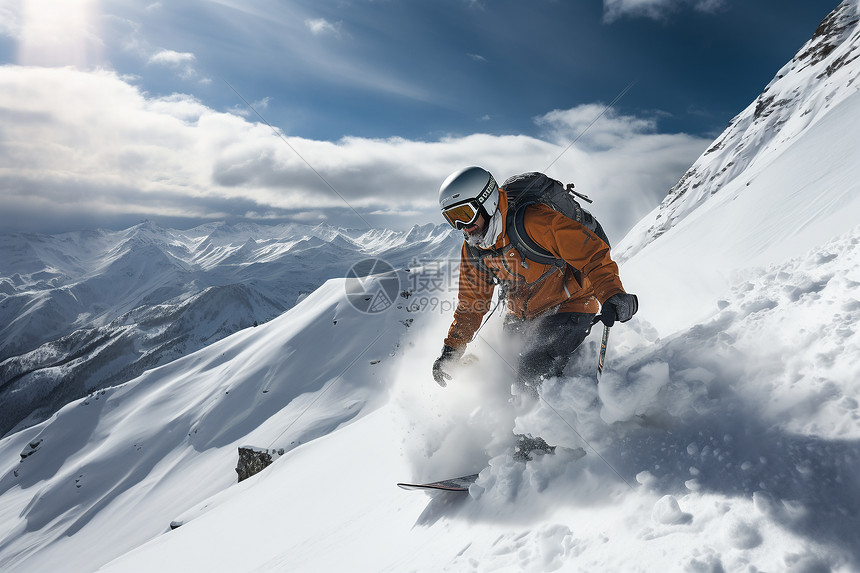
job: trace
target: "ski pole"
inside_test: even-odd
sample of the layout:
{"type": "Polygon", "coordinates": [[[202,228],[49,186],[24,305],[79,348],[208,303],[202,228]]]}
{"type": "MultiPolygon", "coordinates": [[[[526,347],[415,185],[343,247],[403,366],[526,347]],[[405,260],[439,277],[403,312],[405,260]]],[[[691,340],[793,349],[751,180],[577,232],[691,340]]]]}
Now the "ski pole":
{"type": "Polygon", "coordinates": [[[603,370],[610,329],[610,327],[604,325],[598,362],[598,380],[602,374],[603,370]]]}
{"type": "MultiPolygon", "coordinates": [[[[603,372],[605,358],[609,335],[610,327],[604,324],[598,361],[598,380],[603,372]]],[[[602,317],[601,315],[596,315],[592,321],[592,325],[596,324],[601,321],[602,317]]]]}

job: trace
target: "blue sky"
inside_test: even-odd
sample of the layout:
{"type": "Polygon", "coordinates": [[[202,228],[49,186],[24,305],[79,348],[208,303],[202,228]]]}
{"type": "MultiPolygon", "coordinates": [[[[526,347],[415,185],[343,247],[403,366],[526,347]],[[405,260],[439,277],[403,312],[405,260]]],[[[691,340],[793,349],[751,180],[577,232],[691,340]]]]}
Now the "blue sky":
{"type": "Polygon", "coordinates": [[[575,183],[596,200],[594,209],[615,240],[654,207],[734,115],[742,111],[812,35],[819,22],[837,5],[836,0],[668,0],[496,1],[486,0],[218,1],[150,2],[78,0],[32,0],[0,2],[0,113],[3,117],[0,143],[6,151],[0,161],[0,224],[4,230],[54,232],[98,226],[121,227],[148,218],[166,226],[186,227],[212,219],[301,222],[406,228],[416,223],[442,222],[435,212],[436,191],[449,172],[469,164],[485,165],[501,180],[523,170],[543,170],[631,83],[623,98],[550,168],[550,175],[575,183]],[[290,145],[273,135],[235,94],[228,83],[285,136],[290,145]]]}

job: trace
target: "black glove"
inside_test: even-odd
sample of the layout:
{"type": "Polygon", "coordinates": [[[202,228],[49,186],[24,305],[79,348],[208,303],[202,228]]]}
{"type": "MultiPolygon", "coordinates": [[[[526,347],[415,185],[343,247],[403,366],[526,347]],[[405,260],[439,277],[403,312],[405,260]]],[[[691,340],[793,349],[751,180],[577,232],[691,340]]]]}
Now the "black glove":
{"type": "Polygon", "coordinates": [[[441,356],[435,360],[432,370],[433,376],[436,382],[442,387],[447,387],[447,382],[446,381],[451,379],[451,375],[445,371],[446,366],[447,366],[459,359],[463,355],[463,350],[459,350],[446,345],[443,347],[441,356]]]}
{"type": "Polygon", "coordinates": [[[609,327],[613,326],[616,320],[623,323],[631,319],[638,309],[638,299],[636,295],[625,293],[616,293],[609,298],[604,304],[601,313],[600,319],[605,325],[609,327]]]}

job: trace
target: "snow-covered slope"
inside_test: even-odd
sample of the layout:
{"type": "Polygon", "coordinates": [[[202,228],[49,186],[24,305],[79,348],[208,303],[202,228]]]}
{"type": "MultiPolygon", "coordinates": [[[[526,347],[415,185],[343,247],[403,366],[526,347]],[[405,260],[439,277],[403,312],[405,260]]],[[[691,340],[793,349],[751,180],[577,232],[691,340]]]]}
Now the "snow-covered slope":
{"type": "MultiPolygon", "coordinates": [[[[452,459],[480,444],[486,447],[508,390],[476,376],[483,367],[467,368],[447,391],[436,389],[426,372],[409,377],[417,362],[428,371],[431,355],[406,351],[395,368],[399,381],[392,403],[354,424],[289,454],[259,476],[206,503],[206,513],[106,566],[110,572],[181,571],[555,571],[857,571],[860,564],[860,458],[857,392],[860,367],[859,303],[855,299],[860,278],[859,230],[783,265],[766,270],[726,294],[728,305],[711,321],[656,346],[644,345],[632,333],[614,329],[613,372],[601,382],[602,410],[591,405],[596,392],[591,379],[574,375],[546,387],[545,403],[515,423],[588,451],[581,461],[564,451],[522,465],[501,454],[493,458],[469,495],[423,495],[394,488],[397,479],[439,477],[472,470],[467,459],[452,459]],[[839,316],[835,329],[810,318],[839,316]],[[597,455],[599,451],[631,486],[627,486],[597,455]],[[803,333],[789,327],[804,322],[815,324],[803,333]],[[776,344],[772,332],[785,333],[776,344]]],[[[478,347],[478,366],[494,359],[491,349],[478,347]]],[[[580,372],[594,357],[593,352],[572,369],[580,372]]]]}
{"type": "MultiPolygon", "coordinates": [[[[860,55],[860,16],[856,2],[844,2],[819,25],[812,39],[803,46],[794,58],[780,70],[758,98],[730,122],[727,128],[687,172],[654,212],[639,223],[638,229],[645,237],[635,236],[618,246],[619,256],[628,258],[677,225],[712,197],[738,191],[737,186],[752,187],[749,194],[754,194],[757,186],[756,175],[787,152],[825,117],[832,118],[831,110],[838,107],[846,99],[856,99],[855,94],[860,88],[856,60],[860,55]]],[[[817,199],[816,189],[805,178],[790,185],[796,191],[804,190],[810,202],[817,199]]],[[[817,142],[816,148],[826,148],[829,154],[857,151],[839,142],[829,145],[817,142]]],[[[815,175],[831,169],[813,169],[815,175]]]]}
{"type": "Polygon", "coordinates": [[[655,210],[641,221],[616,248],[617,258],[624,263],[627,274],[637,279],[631,288],[643,294],[645,299],[670,301],[653,323],[665,335],[717,310],[713,303],[735,278],[736,269],[783,261],[850,229],[860,218],[860,178],[855,167],[860,159],[860,96],[860,8],[855,0],[844,2],[820,24],[813,38],[777,74],[762,94],[734,119],[710,149],[703,154],[655,210]]]}
{"type": "Polygon", "coordinates": [[[173,517],[235,483],[236,449],[245,442],[289,451],[375,409],[389,391],[377,365],[396,351],[398,339],[410,323],[404,299],[391,313],[361,314],[347,302],[343,279],[330,281],[289,312],[259,327],[246,329],[191,355],[154,370],[122,386],[106,389],[66,406],[47,421],[0,440],[0,457],[8,469],[0,480],[2,516],[0,520],[0,569],[21,571],[87,571],[162,532],[173,517]],[[63,554],[70,545],[89,548],[71,565],[63,554]]]}
{"type": "MultiPolygon", "coordinates": [[[[378,314],[360,314],[350,306],[343,281],[329,282],[280,318],[241,332],[126,383],[67,406],[50,419],[0,440],[0,570],[148,572],[373,571],[827,571],[860,572],[860,231],[856,199],[860,165],[853,155],[860,123],[856,89],[836,104],[815,108],[817,120],[785,142],[762,146],[746,167],[657,238],[647,234],[648,222],[628,237],[628,245],[645,244],[625,261],[621,276],[642,302],[639,316],[612,329],[606,371],[596,385],[596,335],[586,342],[561,378],[545,381],[540,402],[511,395],[510,352],[500,331],[501,316],[493,315],[447,388],[438,388],[429,373],[451,315],[450,290],[419,293],[378,314]],[[243,444],[288,449],[270,468],[236,485],[236,447],[243,444]],[[428,495],[397,489],[396,481],[434,479],[481,471],[469,494],[428,495]],[[537,434],[559,446],[555,454],[520,463],[511,457],[513,431],[537,434]],[[797,189],[815,189],[819,204],[797,189]]],[[[426,277],[400,277],[415,284],[445,284],[446,268],[426,265],[426,277]]],[[[855,78],[860,60],[852,60],[832,74],[855,78]]],[[[839,14],[857,14],[858,0],[841,4],[839,14]]],[[[829,88],[824,78],[802,88],[810,92],[829,88]]]]}
{"type": "Polygon", "coordinates": [[[54,236],[34,235],[0,235],[0,399],[5,404],[0,419],[0,435],[46,418],[64,404],[96,390],[128,380],[151,368],[188,354],[241,329],[273,319],[330,278],[344,276],[352,263],[383,251],[389,263],[402,269],[424,258],[445,257],[458,246],[450,229],[435,225],[416,226],[409,232],[337,229],[329,226],[229,224],[208,224],[187,231],[167,230],[148,221],[126,230],[78,232],[54,236]]]}
{"type": "Polygon", "coordinates": [[[860,407],[856,399],[860,377],[860,303],[856,298],[860,277],[860,228],[784,264],[761,270],[725,294],[725,306],[714,319],[654,345],[640,324],[613,330],[609,370],[596,388],[593,380],[596,340],[591,340],[563,379],[547,382],[541,403],[515,416],[492,328],[448,389],[439,390],[428,374],[445,318],[429,312],[409,312],[409,302],[379,315],[358,315],[343,300],[343,284],[330,283],[278,320],[240,333],[127,384],[63,409],[54,419],[0,441],[2,460],[37,449],[0,480],[3,504],[1,567],[17,571],[90,571],[105,563],[104,571],[390,571],[413,570],[540,571],[856,571],[860,561],[860,407]],[[488,462],[471,494],[428,496],[395,488],[394,482],[479,470],[488,462]],[[290,449],[263,473],[237,485],[231,470],[242,442],[290,449]],[[522,464],[512,460],[502,441],[515,428],[542,434],[561,446],[556,454],[522,464]],[[588,453],[576,461],[578,446],[588,453]]]}

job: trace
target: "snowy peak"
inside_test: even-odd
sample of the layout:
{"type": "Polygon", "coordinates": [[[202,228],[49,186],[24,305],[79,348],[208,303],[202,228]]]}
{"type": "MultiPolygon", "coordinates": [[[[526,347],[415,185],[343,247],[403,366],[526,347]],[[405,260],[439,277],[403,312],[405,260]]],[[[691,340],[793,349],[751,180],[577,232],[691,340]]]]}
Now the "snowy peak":
{"type": "MultiPolygon", "coordinates": [[[[439,230],[438,226],[431,224],[427,224],[423,225],[414,225],[405,238],[406,241],[417,241],[432,237],[439,230]]],[[[451,232],[446,226],[445,231],[451,232]]]]}
{"type": "Polygon", "coordinates": [[[737,187],[750,186],[749,168],[763,170],[842,102],[856,95],[860,85],[857,80],[860,71],[860,0],[845,0],[819,25],[813,36],[777,74],[760,95],[742,112],[731,120],[727,128],[669,192],[659,207],[643,220],[616,249],[620,260],[626,260],[672,228],[710,199],[735,183],[737,187]]]}
{"type": "MultiPolygon", "coordinates": [[[[780,70],[754,103],[753,120],[775,132],[779,132],[790,116],[799,111],[805,117],[810,116],[802,127],[815,121],[817,117],[827,112],[828,108],[856,91],[857,64],[853,63],[860,55],[860,1],[851,0],[844,2],[819,25],[813,36],[790,62],[780,70]],[[775,120],[767,119],[775,115],[775,120]]],[[[781,134],[783,140],[797,133],[781,134]]]]}
{"type": "Polygon", "coordinates": [[[122,231],[88,231],[54,235],[0,235],[0,404],[0,436],[19,424],[26,425],[43,419],[65,403],[106,386],[124,382],[146,370],[195,351],[241,329],[272,320],[329,279],[344,276],[356,261],[373,256],[382,258],[397,268],[406,268],[417,258],[443,259],[456,251],[458,240],[443,227],[425,226],[421,233],[385,230],[351,230],[327,226],[209,223],[190,230],[165,229],[148,220],[122,231]]]}
{"type": "Polygon", "coordinates": [[[846,0],[822,21],[812,38],[793,62],[802,62],[808,58],[808,65],[814,66],[825,60],[834,52],[839,51],[831,60],[822,74],[818,76],[819,80],[824,74],[830,76],[841,67],[858,57],[858,47],[857,42],[859,33],[857,29],[859,8],[856,0],[846,0]]]}

